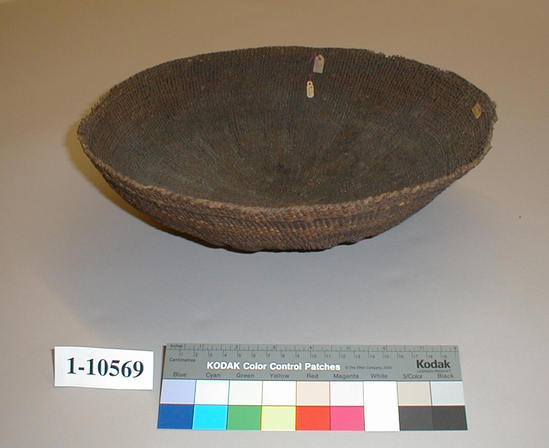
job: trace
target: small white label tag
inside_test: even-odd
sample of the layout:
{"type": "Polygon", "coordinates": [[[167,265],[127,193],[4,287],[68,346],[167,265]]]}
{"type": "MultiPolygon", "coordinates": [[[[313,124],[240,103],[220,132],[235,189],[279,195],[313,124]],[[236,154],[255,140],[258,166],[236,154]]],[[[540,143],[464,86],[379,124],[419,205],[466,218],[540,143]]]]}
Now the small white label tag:
{"type": "Polygon", "coordinates": [[[482,107],[478,102],[473,106],[472,110],[473,114],[476,119],[478,119],[481,117],[483,110],[482,112],[482,107]]]}
{"type": "Polygon", "coordinates": [[[307,89],[306,87],[307,94],[307,98],[313,98],[314,96],[314,86],[313,82],[309,80],[308,82],[307,80],[307,89]]]}
{"type": "Polygon", "coordinates": [[[54,364],[55,386],[119,389],[153,390],[154,352],[150,351],[100,348],[60,346],[54,348],[54,364]]]}
{"type": "Polygon", "coordinates": [[[313,71],[315,73],[323,73],[324,67],[325,59],[322,54],[317,54],[314,60],[313,71]]]}

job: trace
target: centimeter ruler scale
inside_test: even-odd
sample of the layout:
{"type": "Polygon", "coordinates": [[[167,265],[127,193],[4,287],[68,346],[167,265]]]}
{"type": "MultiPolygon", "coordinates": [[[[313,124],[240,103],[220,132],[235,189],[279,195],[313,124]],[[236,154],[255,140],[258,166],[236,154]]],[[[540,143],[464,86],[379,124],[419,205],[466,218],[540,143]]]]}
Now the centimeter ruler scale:
{"type": "Polygon", "coordinates": [[[313,430],[380,431],[421,430],[467,430],[458,347],[454,346],[320,345],[214,344],[168,344],[165,351],[158,427],[174,429],[292,431],[313,430]]]}

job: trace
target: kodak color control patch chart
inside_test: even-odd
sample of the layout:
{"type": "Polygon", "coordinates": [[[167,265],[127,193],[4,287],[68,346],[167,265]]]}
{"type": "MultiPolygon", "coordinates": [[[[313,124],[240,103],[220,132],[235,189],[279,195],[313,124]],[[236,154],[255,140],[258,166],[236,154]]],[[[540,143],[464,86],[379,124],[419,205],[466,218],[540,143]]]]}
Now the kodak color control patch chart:
{"type": "Polygon", "coordinates": [[[157,427],[169,429],[207,430],[313,431],[396,431],[419,430],[467,430],[458,348],[454,346],[366,346],[171,344],[166,347],[157,427]]]}

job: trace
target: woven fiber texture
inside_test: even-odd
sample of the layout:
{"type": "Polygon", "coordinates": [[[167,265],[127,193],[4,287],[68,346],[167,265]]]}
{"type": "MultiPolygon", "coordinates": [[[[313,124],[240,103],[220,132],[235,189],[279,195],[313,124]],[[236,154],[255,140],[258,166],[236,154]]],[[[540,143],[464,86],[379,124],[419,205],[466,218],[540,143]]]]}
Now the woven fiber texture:
{"type": "Polygon", "coordinates": [[[247,251],[268,250],[317,250],[360,240],[387,230],[423,207],[454,181],[478,164],[488,150],[496,116],[494,103],[480,90],[456,74],[407,59],[356,49],[287,47],[268,47],[207,54],[171,61],[140,72],[112,88],[80,123],[78,135],[84,151],[114,189],[128,202],[168,227],[208,243],[247,251]],[[325,61],[323,73],[313,73],[314,59],[321,54],[325,61]],[[314,96],[307,97],[307,81],[314,84],[314,96]]]}

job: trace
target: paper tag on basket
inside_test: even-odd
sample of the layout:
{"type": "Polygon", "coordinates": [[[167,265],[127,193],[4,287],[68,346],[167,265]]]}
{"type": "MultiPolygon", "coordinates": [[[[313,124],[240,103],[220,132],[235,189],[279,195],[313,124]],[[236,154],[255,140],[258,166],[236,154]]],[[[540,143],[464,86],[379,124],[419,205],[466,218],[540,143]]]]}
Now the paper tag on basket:
{"type": "Polygon", "coordinates": [[[314,85],[312,81],[310,79],[308,82],[307,80],[306,90],[307,94],[307,98],[313,98],[314,96],[314,85]]]}
{"type": "Polygon", "coordinates": [[[473,114],[476,119],[479,119],[482,114],[482,107],[478,102],[473,106],[472,111],[473,114]]]}
{"type": "Polygon", "coordinates": [[[313,72],[316,73],[322,74],[324,69],[325,59],[323,55],[321,54],[317,54],[314,59],[313,72]]]}

